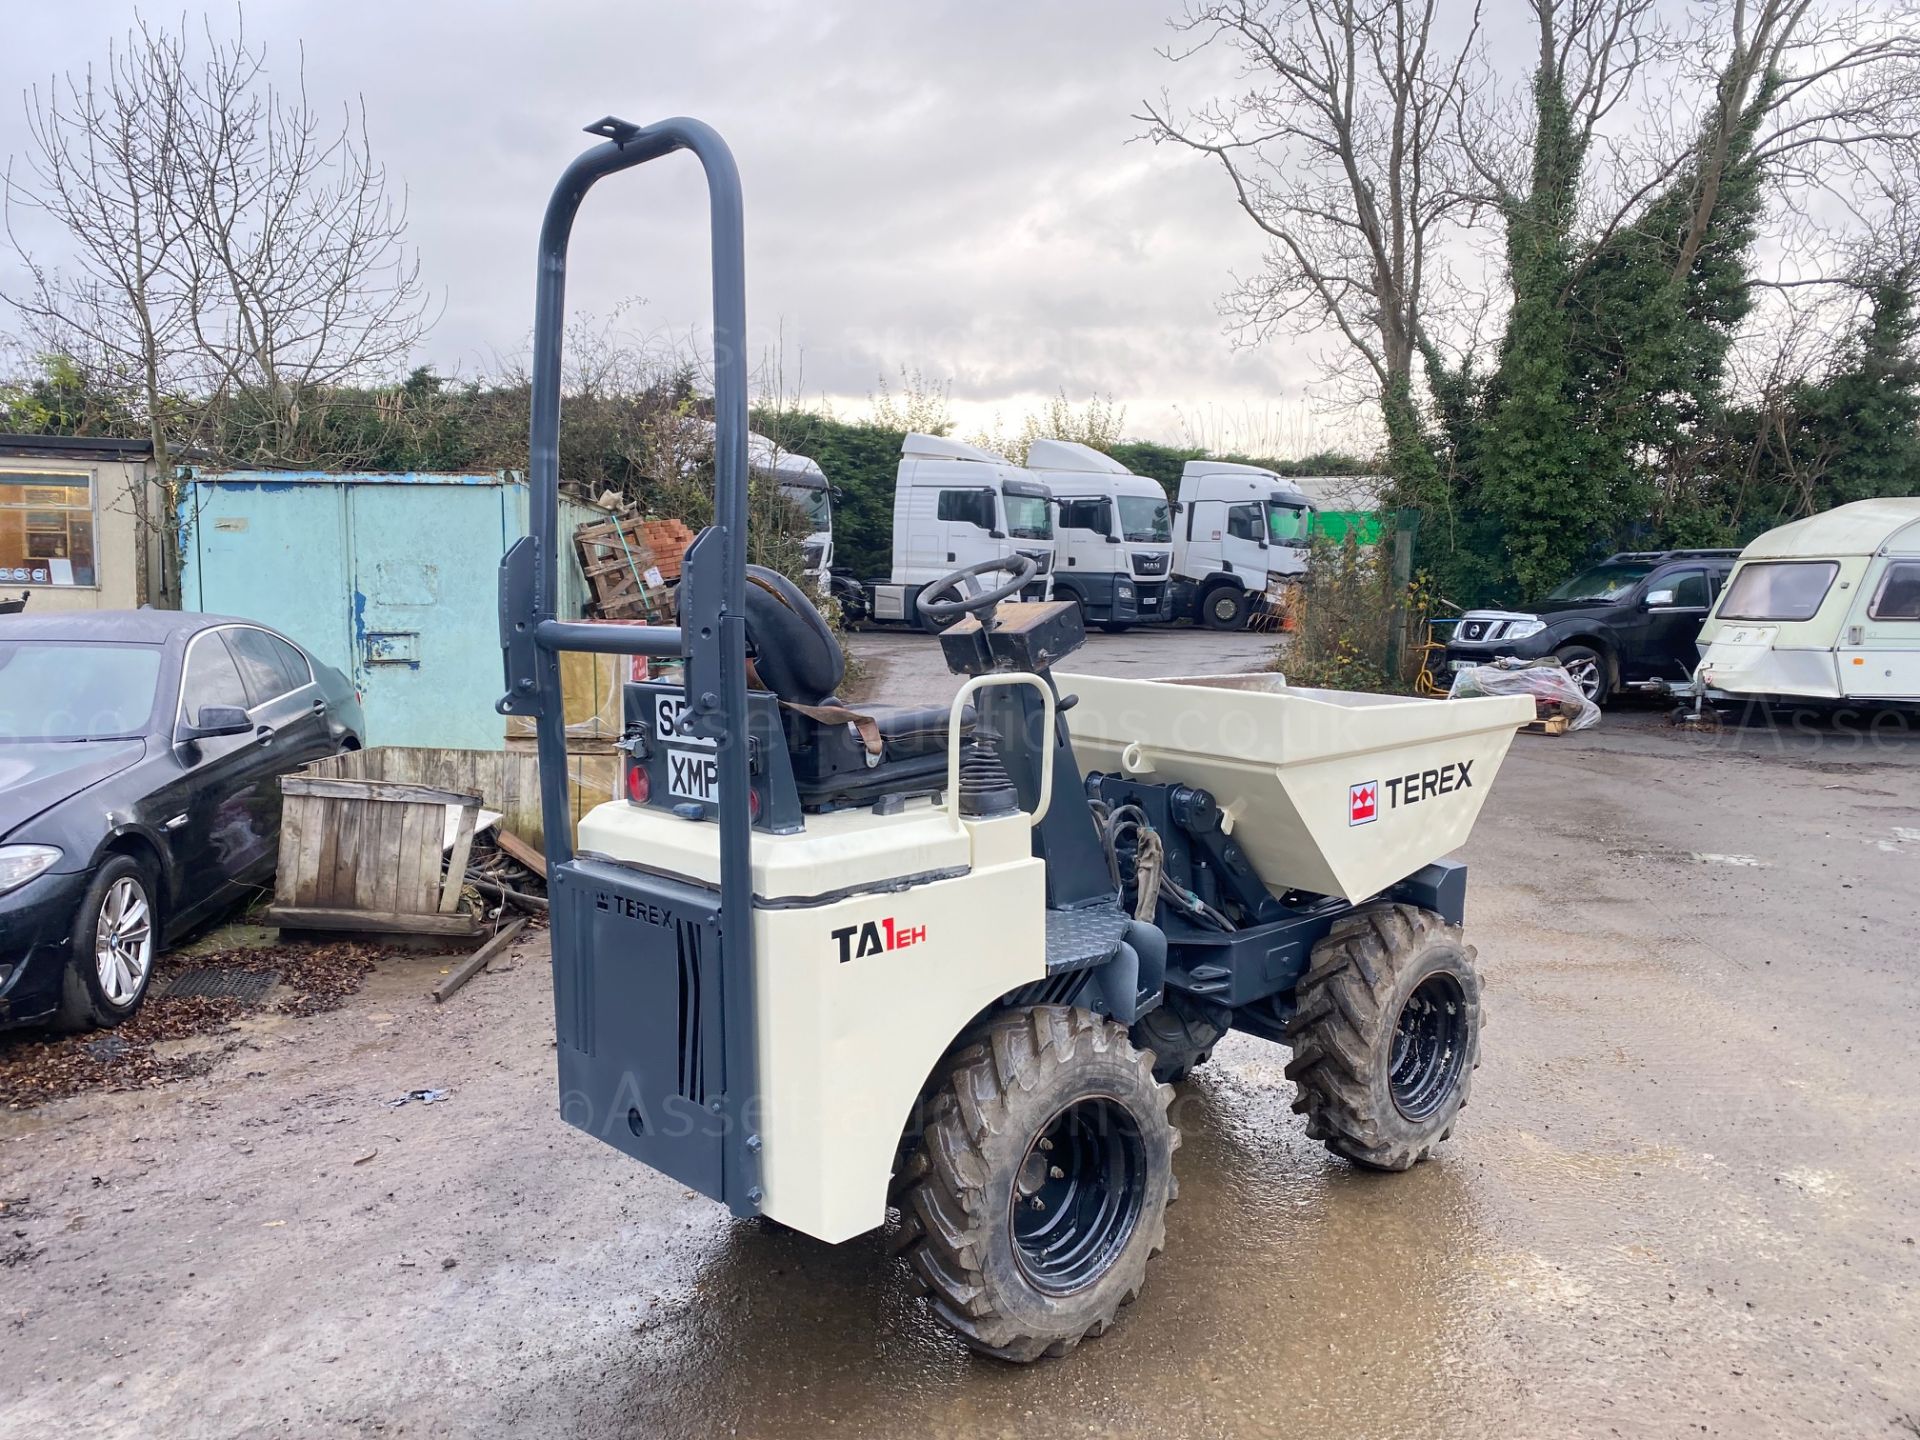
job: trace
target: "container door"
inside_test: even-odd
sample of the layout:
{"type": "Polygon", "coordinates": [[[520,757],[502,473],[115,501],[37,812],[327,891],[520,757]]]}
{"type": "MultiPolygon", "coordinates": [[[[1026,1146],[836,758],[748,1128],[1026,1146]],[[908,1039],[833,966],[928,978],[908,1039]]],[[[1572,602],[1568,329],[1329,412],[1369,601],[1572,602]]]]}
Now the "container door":
{"type": "Polygon", "coordinates": [[[496,581],[498,558],[518,533],[508,490],[496,484],[358,484],[349,492],[352,571],[349,599],[354,640],[353,679],[361,693],[371,744],[482,749],[502,749],[505,724],[492,707],[500,686],[496,581]]]}
{"type": "Polygon", "coordinates": [[[183,577],[184,605],[201,613],[224,614],[260,622],[282,632],[320,660],[349,675],[353,673],[353,617],[344,600],[347,594],[345,487],[333,483],[291,480],[283,482],[199,483],[189,489],[183,517],[189,573],[183,577]]]}
{"type": "Polygon", "coordinates": [[[1863,587],[1868,597],[1864,612],[1856,610],[1843,637],[1839,664],[1843,692],[1850,697],[1887,700],[1920,698],[1920,559],[1888,558],[1868,573],[1863,587]]]}

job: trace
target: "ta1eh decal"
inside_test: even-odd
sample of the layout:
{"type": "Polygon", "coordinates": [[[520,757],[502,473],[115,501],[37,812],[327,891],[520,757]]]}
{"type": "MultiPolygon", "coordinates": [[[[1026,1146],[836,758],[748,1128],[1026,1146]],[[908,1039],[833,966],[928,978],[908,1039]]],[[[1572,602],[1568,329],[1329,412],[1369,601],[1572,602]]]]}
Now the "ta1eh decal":
{"type": "Polygon", "coordinates": [[[831,932],[838,945],[840,963],[846,963],[852,959],[904,948],[926,941],[926,926],[903,927],[896,918],[890,917],[877,922],[866,922],[862,925],[842,927],[831,932]]]}

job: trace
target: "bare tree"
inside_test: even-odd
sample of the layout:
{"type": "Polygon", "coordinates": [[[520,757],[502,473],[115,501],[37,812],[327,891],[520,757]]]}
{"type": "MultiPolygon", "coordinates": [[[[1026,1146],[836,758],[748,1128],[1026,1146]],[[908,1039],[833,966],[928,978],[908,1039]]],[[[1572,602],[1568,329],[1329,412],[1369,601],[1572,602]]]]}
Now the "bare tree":
{"type": "Polygon", "coordinates": [[[1193,4],[1170,24],[1189,40],[1168,58],[1184,59],[1208,47],[1225,46],[1237,54],[1244,91],[1178,114],[1165,96],[1142,111],[1149,138],[1212,156],[1228,179],[1239,205],[1271,242],[1264,264],[1228,301],[1246,339],[1257,342],[1280,329],[1337,331],[1380,404],[1394,454],[1423,451],[1412,397],[1414,374],[1449,225],[1462,201],[1452,152],[1458,110],[1478,83],[1478,6],[1451,40],[1438,33],[1439,0],[1209,0],[1193,4]]]}
{"type": "Polygon", "coordinates": [[[144,599],[177,604],[180,531],[178,464],[198,451],[239,459],[271,458],[288,443],[305,403],[324,388],[367,376],[409,352],[425,330],[429,303],[405,243],[406,213],[371,154],[361,111],[351,108],[333,128],[310,106],[297,68],[294,89],[282,93],[266,79],[265,54],[239,31],[228,41],[205,29],[202,46],[140,20],[100,67],[62,76],[26,94],[28,144],[6,174],[7,230],[28,282],[5,298],[41,351],[74,355],[97,376],[123,386],[152,441],[159,494],[129,497],[143,533],[159,536],[162,574],[150,576],[145,543],[140,548],[136,586],[144,599]],[[33,240],[48,239],[58,264],[37,255],[33,240]]]}

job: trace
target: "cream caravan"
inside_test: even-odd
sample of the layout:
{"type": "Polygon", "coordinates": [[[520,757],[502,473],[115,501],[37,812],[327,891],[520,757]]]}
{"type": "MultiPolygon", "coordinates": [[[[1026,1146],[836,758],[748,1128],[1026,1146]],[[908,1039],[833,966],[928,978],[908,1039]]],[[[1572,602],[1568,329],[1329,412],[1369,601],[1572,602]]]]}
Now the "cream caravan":
{"type": "Polygon", "coordinates": [[[1862,500],[1774,529],[1755,540],[1744,551],[1700,637],[1700,679],[1710,692],[1736,697],[1869,703],[1920,703],[1920,497],[1862,500]]]}

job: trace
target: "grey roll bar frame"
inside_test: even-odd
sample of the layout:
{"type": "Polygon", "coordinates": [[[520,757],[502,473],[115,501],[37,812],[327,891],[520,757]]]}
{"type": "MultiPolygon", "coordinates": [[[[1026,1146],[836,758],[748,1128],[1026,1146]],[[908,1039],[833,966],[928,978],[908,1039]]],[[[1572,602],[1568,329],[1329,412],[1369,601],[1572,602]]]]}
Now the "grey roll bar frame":
{"type": "MultiPolygon", "coordinates": [[[[550,870],[574,861],[559,657],[566,650],[684,658],[689,730],[715,742],[720,794],[718,809],[726,1094],[712,1106],[734,1130],[723,1197],[736,1214],[755,1214],[761,1196],[751,1101],[757,1092],[753,983],[751,840],[744,601],[748,504],[747,401],[743,200],[736,162],[724,140],[704,122],[677,116],[643,127],[609,116],[584,128],[604,141],[577,156],[551,192],[539,239],[531,395],[529,534],[512,545],[500,564],[500,631],[508,691],[496,708],[536,719],[544,843],[550,870]],[[715,522],[687,549],[680,592],[680,627],[599,625],[555,618],[559,568],[559,440],[567,253],[575,217],[588,191],[603,178],[682,150],[693,153],[703,167],[709,195],[713,311],[715,522]]],[[[555,959],[569,940],[563,906],[553,909],[555,959]]]]}

